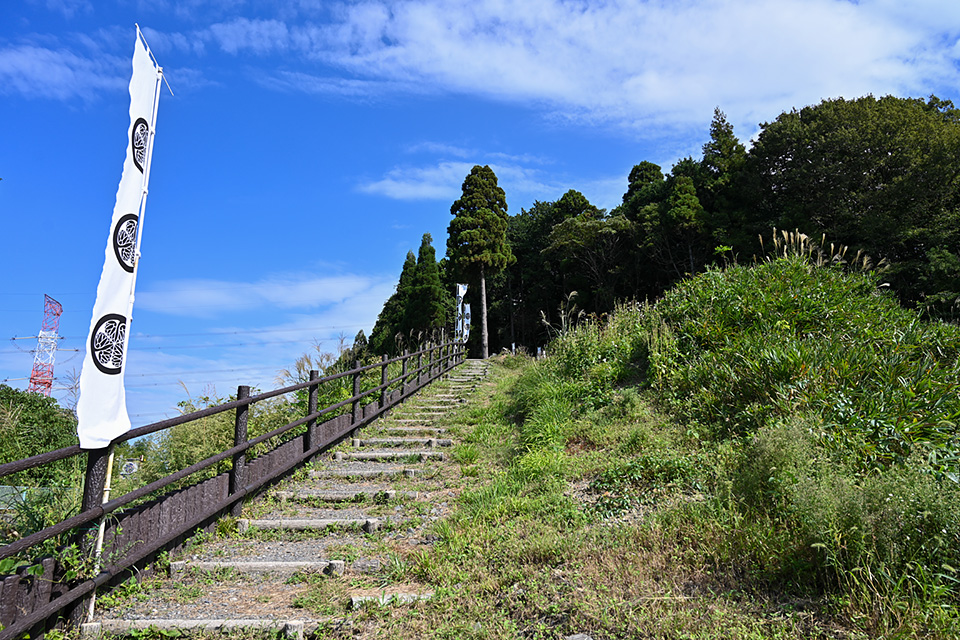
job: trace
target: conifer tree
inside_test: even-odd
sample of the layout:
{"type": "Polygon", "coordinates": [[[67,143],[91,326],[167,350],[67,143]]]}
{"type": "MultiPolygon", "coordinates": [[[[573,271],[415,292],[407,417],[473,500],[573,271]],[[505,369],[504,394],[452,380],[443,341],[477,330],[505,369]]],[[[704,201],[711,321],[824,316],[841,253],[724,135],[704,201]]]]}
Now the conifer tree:
{"type": "Polygon", "coordinates": [[[443,326],[446,318],[446,310],[444,306],[444,292],[441,284],[439,267],[435,255],[431,234],[424,233],[420,247],[416,267],[411,278],[408,297],[403,312],[402,330],[405,334],[427,332],[443,326]]]}
{"type": "Polygon", "coordinates": [[[486,277],[502,270],[515,260],[506,238],[507,222],[507,205],[504,192],[498,185],[496,176],[490,167],[475,165],[462,184],[462,195],[451,207],[451,213],[454,217],[448,228],[447,253],[456,274],[469,282],[479,284],[481,300],[481,351],[483,359],[488,357],[488,337],[486,291],[486,277]]]}
{"type": "Polygon", "coordinates": [[[363,330],[361,329],[356,336],[351,349],[353,360],[362,362],[368,353],[368,341],[363,330]]]}
{"type": "Polygon", "coordinates": [[[378,317],[368,342],[368,351],[374,354],[398,355],[399,349],[396,340],[397,334],[401,332],[401,328],[404,312],[409,294],[409,288],[416,266],[416,258],[411,250],[409,251],[405,260],[396,290],[385,303],[378,317]]]}
{"type": "Polygon", "coordinates": [[[734,134],[733,127],[720,109],[716,107],[710,129],[710,141],[702,145],[703,159],[701,163],[704,176],[703,188],[698,188],[697,194],[701,204],[705,210],[714,242],[742,246],[747,245],[743,226],[742,213],[737,211],[739,188],[737,181],[742,178],[743,169],[747,159],[746,149],[734,134]]]}

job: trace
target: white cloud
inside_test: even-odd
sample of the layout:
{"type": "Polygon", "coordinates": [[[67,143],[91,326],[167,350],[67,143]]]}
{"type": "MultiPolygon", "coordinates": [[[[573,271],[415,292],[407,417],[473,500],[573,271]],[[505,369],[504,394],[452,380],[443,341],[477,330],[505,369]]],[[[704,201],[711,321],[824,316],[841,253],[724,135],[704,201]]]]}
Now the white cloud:
{"type": "Polygon", "coordinates": [[[48,10],[60,13],[65,17],[69,19],[78,13],[88,13],[92,11],[93,7],[89,0],[31,0],[31,4],[42,4],[48,10]]]}
{"type": "Polygon", "coordinates": [[[266,54],[286,49],[290,45],[289,38],[290,34],[285,23],[275,20],[237,18],[231,21],[212,25],[209,29],[210,33],[224,51],[235,54],[242,50],[249,50],[257,54],[266,54]]]}
{"type": "Polygon", "coordinates": [[[121,90],[127,86],[129,79],[123,77],[123,59],[102,54],[87,58],[65,49],[54,49],[25,44],[0,49],[0,93],[9,94],[18,93],[31,98],[50,98],[64,100],[73,98],[92,99],[103,90],[121,90]]]}
{"type": "Polygon", "coordinates": [[[648,139],[702,122],[718,104],[736,125],[752,127],[782,110],[841,95],[853,97],[869,93],[922,94],[937,86],[955,86],[958,77],[954,44],[960,31],[960,11],[952,0],[923,0],[915,7],[888,0],[864,0],[855,4],[833,0],[707,0],[703,2],[655,3],[638,0],[598,3],[530,0],[521,4],[490,0],[463,3],[458,0],[373,0],[332,5],[333,22],[290,26],[277,20],[238,19],[210,27],[215,40],[231,54],[244,50],[262,54],[291,50],[309,60],[341,68],[354,77],[346,82],[323,77],[290,85],[311,92],[365,93],[378,85],[381,90],[445,91],[537,105],[559,119],[619,124],[642,132],[648,139]]]}
{"type": "Polygon", "coordinates": [[[200,35],[194,34],[189,35],[177,32],[163,32],[143,26],[142,30],[144,37],[150,48],[156,54],[161,54],[172,51],[185,51],[201,56],[205,51],[205,41],[200,35]]]}
{"type": "Polygon", "coordinates": [[[382,284],[382,279],[350,274],[311,278],[278,276],[266,278],[252,283],[197,279],[170,281],[156,285],[153,290],[139,293],[137,297],[138,308],[180,316],[209,317],[232,311],[269,308],[276,309],[310,309],[333,304],[344,304],[358,296],[364,296],[372,289],[382,284]]]}
{"type": "MultiPolygon", "coordinates": [[[[400,167],[392,169],[382,179],[360,185],[359,191],[399,200],[432,200],[453,201],[460,197],[463,181],[475,164],[489,164],[498,178],[498,184],[508,195],[508,202],[530,202],[536,199],[558,199],[566,189],[553,178],[547,178],[541,170],[529,168],[517,163],[501,163],[479,161],[475,162],[464,162],[442,161],[431,166],[419,167],[400,167]]],[[[505,154],[486,154],[491,157],[505,154]]]]}
{"type": "Polygon", "coordinates": [[[127,369],[128,404],[137,424],[151,422],[176,413],[173,407],[189,393],[194,396],[211,393],[225,396],[235,391],[238,384],[247,384],[265,390],[277,387],[277,375],[280,370],[292,367],[297,357],[312,350],[318,342],[323,352],[335,352],[342,334],[348,347],[359,330],[369,333],[384,302],[395,290],[396,276],[372,277],[346,275],[324,278],[276,277],[248,285],[218,281],[179,281],[165,284],[170,291],[138,294],[138,322],[157,322],[146,314],[181,313],[167,305],[187,304],[196,316],[209,315],[193,304],[227,304],[218,311],[249,310],[242,314],[229,314],[230,320],[246,323],[226,326],[211,322],[191,321],[191,333],[184,335],[132,335],[127,369]],[[250,313],[254,306],[267,314],[250,313]]]}
{"type": "Polygon", "coordinates": [[[467,5],[450,0],[389,4],[389,11],[371,11],[369,4],[347,9],[338,49],[331,52],[343,66],[357,73],[406,78],[412,75],[448,88],[510,100],[540,101],[567,117],[611,120],[635,126],[668,126],[701,121],[704,112],[719,104],[770,112],[771,108],[844,92],[916,90],[919,83],[951,71],[933,60],[919,61],[928,34],[906,28],[867,3],[855,5],[830,1],[764,0],[669,4],[633,2],[587,5],[538,0],[505,10],[501,2],[477,2],[467,5]]]}
{"type": "Polygon", "coordinates": [[[332,95],[349,98],[369,98],[379,96],[388,92],[402,91],[408,93],[415,92],[411,88],[386,82],[331,76],[319,76],[301,72],[282,71],[258,77],[257,82],[267,88],[284,91],[295,91],[309,94],[326,95],[332,95]]]}
{"type": "Polygon", "coordinates": [[[460,194],[460,188],[464,178],[474,165],[468,162],[442,162],[435,166],[418,168],[408,167],[391,169],[384,178],[359,186],[361,192],[380,195],[399,200],[455,200],[460,194]]]}
{"type": "Polygon", "coordinates": [[[431,142],[427,141],[411,145],[405,150],[410,154],[425,153],[448,157],[466,158],[478,154],[475,150],[460,147],[444,143],[431,142]]]}

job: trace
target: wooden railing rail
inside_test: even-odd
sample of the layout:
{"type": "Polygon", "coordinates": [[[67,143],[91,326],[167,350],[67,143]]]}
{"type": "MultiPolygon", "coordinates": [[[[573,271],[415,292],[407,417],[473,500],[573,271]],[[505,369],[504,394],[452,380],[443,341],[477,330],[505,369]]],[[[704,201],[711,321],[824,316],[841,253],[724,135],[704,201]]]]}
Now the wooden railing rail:
{"type": "Polygon", "coordinates": [[[85,451],[73,446],[0,465],[0,478],[86,453],[87,463],[80,513],[0,548],[0,559],[27,556],[14,575],[0,577],[0,640],[41,635],[65,617],[76,623],[82,620],[81,603],[98,589],[166,550],[174,548],[197,530],[211,526],[219,516],[229,513],[238,514],[245,498],[256,493],[405,400],[409,396],[464,361],[466,352],[463,343],[430,344],[423,349],[324,377],[311,370],[309,380],[251,396],[248,387],[240,386],[235,400],[134,429],[114,440],[106,449],[85,451]],[[228,411],[236,411],[234,446],[158,480],[101,504],[109,452],[117,444],[228,411]],[[66,569],[58,558],[29,558],[29,551],[48,540],[70,533],[77,541],[109,515],[101,557],[106,559],[98,574],[65,581],[66,569]],[[258,402],[303,390],[308,390],[306,415],[252,439],[246,434],[249,408],[258,402]],[[337,403],[318,409],[319,391],[323,385],[352,375],[352,396],[337,403]],[[170,489],[188,477],[230,459],[231,469],[182,489],[170,489]],[[289,433],[289,437],[263,455],[248,460],[251,448],[289,433]],[[379,385],[361,390],[364,373],[380,367],[379,385]],[[400,363],[401,374],[389,378],[389,364],[400,363]],[[318,420],[349,405],[350,412],[318,420]],[[377,393],[379,401],[362,402],[377,393]]]}

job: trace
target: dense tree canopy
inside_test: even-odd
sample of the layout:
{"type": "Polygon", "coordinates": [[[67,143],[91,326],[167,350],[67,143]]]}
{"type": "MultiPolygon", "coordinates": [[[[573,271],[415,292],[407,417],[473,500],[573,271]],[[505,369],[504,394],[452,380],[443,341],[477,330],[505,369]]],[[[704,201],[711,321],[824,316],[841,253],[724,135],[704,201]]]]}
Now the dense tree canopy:
{"type": "Polygon", "coordinates": [[[876,260],[885,259],[892,265],[892,284],[902,299],[911,303],[957,296],[957,283],[943,282],[939,274],[950,272],[960,246],[960,112],[950,103],[932,97],[928,100],[869,96],[852,101],[837,99],[782,114],[772,123],[765,124],[747,162],[748,179],[742,182],[743,193],[755,230],[760,231],[773,225],[783,228],[797,228],[810,233],[824,233],[832,241],[863,249],[876,260]]]}
{"type": "MultiPolygon", "coordinates": [[[[949,101],[870,96],[854,100],[835,99],[784,113],[763,128],[751,149],[747,150],[720,109],[715,110],[701,158],[682,158],[667,171],[647,160],[639,162],[629,173],[621,205],[606,213],[572,188],[555,201],[539,201],[509,217],[504,193],[490,167],[475,166],[462,184],[462,196],[454,203],[441,279],[445,297],[457,281],[471,283],[468,300],[480,314],[489,309],[489,344],[492,351],[515,344],[532,349],[545,345],[562,314],[568,314],[575,304],[579,313],[603,315],[620,299],[655,299],[679,280],[715,264],[763,254],[759,237],[769,238],[774,228],[794,230],[851,248],[850,257],[859,249],[890,266],[884,277],[905,304],[916,304],[936,318],[960,319],[960,112],[949,101]]],[[[426,326],[436,317],[426,307],[408,312],[408,329],[415,318],[426,326]]],[[[381,320],[370,342],[378,345],[381,320]]]]}

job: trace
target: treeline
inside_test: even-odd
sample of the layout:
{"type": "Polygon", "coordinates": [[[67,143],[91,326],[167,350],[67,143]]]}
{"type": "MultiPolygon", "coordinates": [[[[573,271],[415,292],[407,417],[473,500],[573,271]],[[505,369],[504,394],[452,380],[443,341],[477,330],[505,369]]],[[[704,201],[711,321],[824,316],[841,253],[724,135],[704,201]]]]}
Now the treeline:
{"type": "MultiPolygon", "coordinates": [[[[854,100],[836,99],[782,114],[773,122],[765,123],[750,150],[738,139],[722,111],[716,110],[700,159],[684,158],[666,172],[653,162],[642,161],[631,170],[621,204],[610,211],[599,209],[574,189],[552,202],[537,202],[506,219],[507,258],[505,268],[486,272],[491,352],[516,344],[531,350],[547,343],[553,330],[577,315],[602,315],[612,310],[617,300],[659,298],[672,284],[713,264],[748,261],[764,252],[760,237],[769,239],[772,228],[794,230],[850,248],[888,266],[885,278],[902,303],[922,309],[929,317],[955,320],[960,314],[960,112],[945,100],[869,96],[854,100]]],[[[439,315],[389,325],[393,335],[375,344],[384,352],[393,352],[398,334],[409,336],[413,327],[438,327],[439,315]]],[[[475,314],[471,342],[480,353],[480,291],[475,277],[467,297],[475,314]]],[[[441,283],[449,302],[454,284],[441,264],[441,283]]],[[[413,269],[409,255],[403,274],[413,269]]]]}

